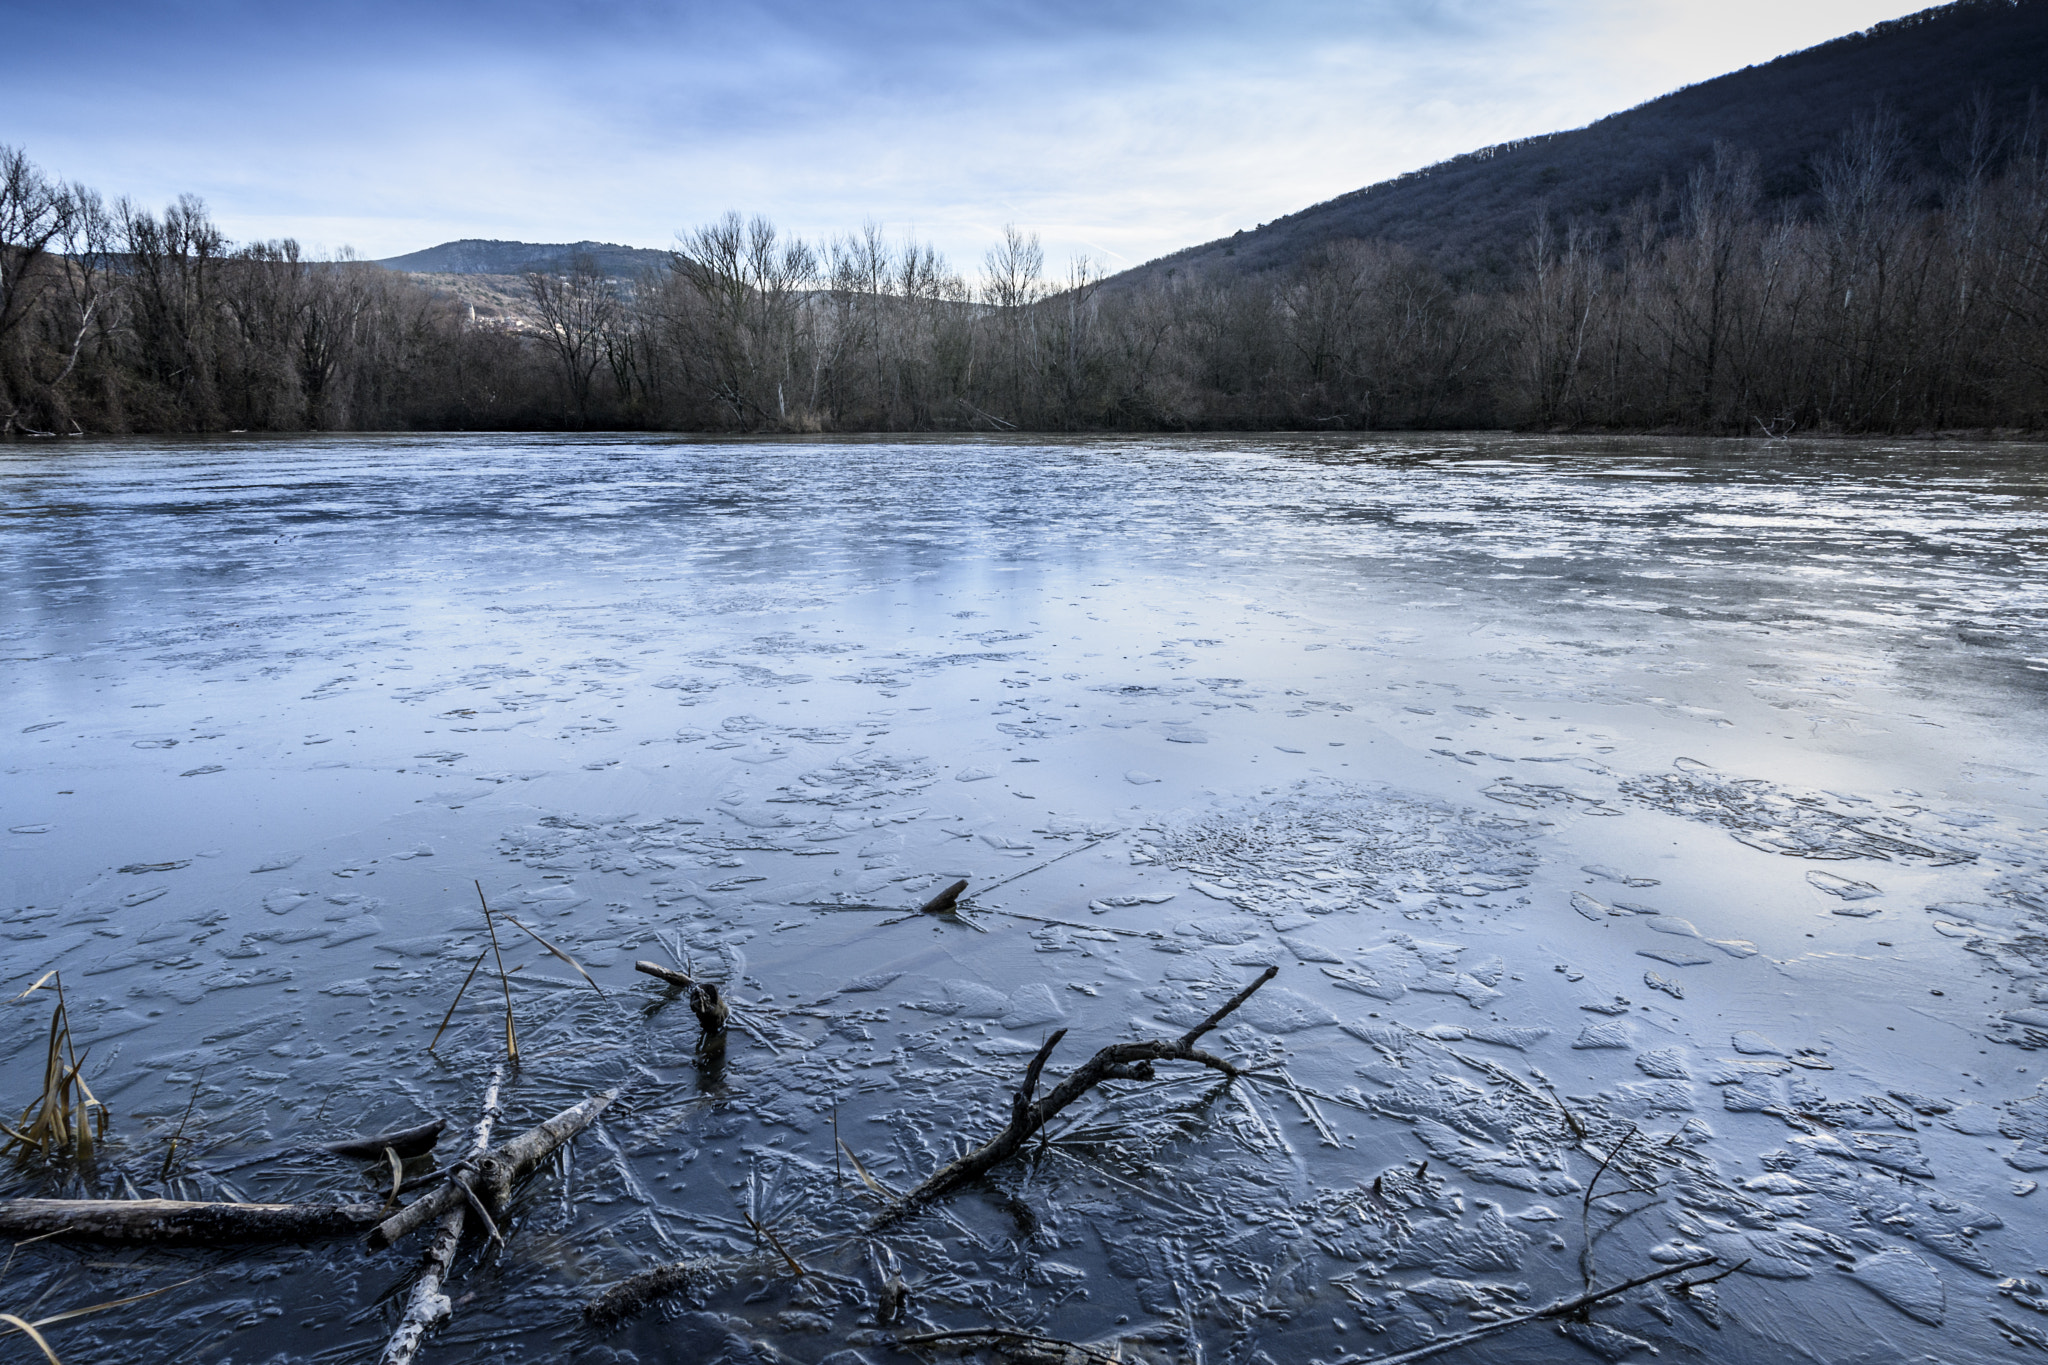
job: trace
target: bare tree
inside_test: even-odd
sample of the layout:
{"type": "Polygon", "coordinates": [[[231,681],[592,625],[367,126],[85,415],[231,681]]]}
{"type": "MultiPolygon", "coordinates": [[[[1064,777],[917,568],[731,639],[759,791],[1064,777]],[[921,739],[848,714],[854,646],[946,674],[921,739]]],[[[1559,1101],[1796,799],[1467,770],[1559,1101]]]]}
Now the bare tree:
{"type": "Polygon", "coordinates": [[[682,285],[668,316],[670,336],[700,383],[713,394],[735,426],[791,426],[790,385],[801,374],[808,392],[810,371],[803,354],[808,340],[808,292],[818,279],[819,256],[807,242],[782,235],[769,220],[732,213],[689,234],[671,258],[671,273],[682,285]]]}
{"type": "Polygon", "coordinates": [[[604,345],[619,312],[619,298],[612,282],[600,272],[591,256],[578,255],[565,275],[530,270],[523,277],[542,324],[542,337],[561,367],[577,427],[588,423],[592,382],[597,368],[605,359],[604,345]]]}
{"type": "Polygon", "coordinates": [[[51,245],[71,228],[76,207],[65,189],[46,178],[20,149],[0,144],[0,404],[7,412],[0,433],[10,433],[17,428],[22,412],[21,376],[10,377],[11,341],[61,271],[52,271],[46,258],[51,245]]]}

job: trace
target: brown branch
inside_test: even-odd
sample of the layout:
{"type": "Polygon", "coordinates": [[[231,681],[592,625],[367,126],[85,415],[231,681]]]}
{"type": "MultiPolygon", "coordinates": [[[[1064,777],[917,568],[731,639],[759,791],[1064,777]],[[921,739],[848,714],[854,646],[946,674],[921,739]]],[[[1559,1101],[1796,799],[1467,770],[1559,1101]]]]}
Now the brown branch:
{"type": "Polygon", "coordinates": [[[918,908],[917,913],[956,913],[958,897],[968,889],[968,880],[962,879],[952,883],[918,908]]]}
{"type": "Polygon", "coordinates": [[[1219,1025],[1221,1021],[1247,1001],[1251,995],[1276,976],[1279,970],[1278,966],[1270,966],[1258,978],[1181,1038],[1180,1045],[1184,1048],[1190,1047],[1203,1036],[1219,1025]]]}
{"type": "Polygon", "coordinates": [[[1010,1121],[1002,1131],[980,1147],[941,1168],[910,1193],[897,1200],[870,1224],[871,1232],[895,1222],[925,1204],[982,1175],[1011,1156],[1057,1114],[1099,1084],[1111,1080],[1151,1080],[1154,1061],[1185,1061],[1207,1066],[1233,1079],[1242,1073],[1232,1062],[1193,1047],[1195,1042],[1217,1026],[1279,972],[1271,967],[1181,1038],[1106,1045],[1041,1098],[1033,1099],[1042,1070],[1054,1047],[1065,1037],[1065,1029],[1053,1034],[1034,1057],[1012,1101],[1010,1121]]]}
{"type": "Polygon", "coordinates": [[[695,980],[686,974],[646,960],[639,960],[634,963],[635,970],[661,980],[679,989],[688,990],[696,984],[695,980]]]}
{"type": "MultiPolygon", "coordinates": [[[[699,1022],[701,1032],[700,1046],[707,1046],[723,1032],[731,1015],[730,1000],[722,995],[716,983],[694,979],[688,975],[641,959],[634,964],[636,970],[661,980],[673,987],[687,992],[687,1003],[699,1022]]],[[[741,1025],[773,1050],[779,1053],[772,1042],[752,1028],[742,1018],[741,1025]]]]}

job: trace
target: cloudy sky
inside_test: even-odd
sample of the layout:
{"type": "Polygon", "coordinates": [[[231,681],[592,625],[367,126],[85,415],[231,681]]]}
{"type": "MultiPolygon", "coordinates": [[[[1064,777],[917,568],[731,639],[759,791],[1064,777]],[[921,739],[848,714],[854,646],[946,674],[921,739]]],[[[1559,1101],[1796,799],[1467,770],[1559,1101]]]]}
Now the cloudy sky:
{"type": "Polygon", "coordinates": [[[1114,269],[1235,230],[1480,145],[1585,123],[1669,90],[1921,8],[1891,0],[612,0],[291,4],[222,0],[0,0],[12,54],[0,84],[0,141],[20,145],[48,170],[150,204],[197,192],[235,239],[292,236],[324,253],[348,244],[375,258],[466,236],[667,246],[679,231],[734,207],[818,236],[872,221],[933,240],[961,266],[972,266],[1007,221],[1040,231],[1054,260],[1084,251],[1114,269]]]}

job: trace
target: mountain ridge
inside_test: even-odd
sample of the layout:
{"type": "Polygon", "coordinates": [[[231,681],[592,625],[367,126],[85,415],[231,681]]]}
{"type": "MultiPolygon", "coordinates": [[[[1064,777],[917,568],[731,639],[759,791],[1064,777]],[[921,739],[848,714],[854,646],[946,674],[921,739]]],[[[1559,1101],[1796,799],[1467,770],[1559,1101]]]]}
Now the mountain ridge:
{"type": "Polygon", "coordinates": [[[385,269],[408,274],[517,276],[530,271],[565,273],[584,257],[604,276],[627,280],[669,261],[670,252],[594,241],[567,243],[532,243],[494,239],[457,239],[413,252],[371,262],[385,269]]]}
{"type": "Polygon", "coordinates": [[[1405,244],[1441,267],[1503,272],[1541,209],[1562,220],[1612,219],[1633,202],[1683,180],[1722,141],[1757,156],[1765,199],[1793,201],[1813,192],[1813,162],[1856,124],[1883,108],[1897,119],[1906,163],[1930,173],[1941,169],[1943,140],[1954,135],[1954,113],[1978,94],[1988,100],[1994,121],[2017,122],[2048,79],[2048,0],[1959,0],[1678,89],[1579,128],[1489,146],[1334,197],[1236,234],[1169,253],[1114,277],[1117,281],[1206,269],[1258,270],[1291,264],[1325,242],[1351,237],[1405,244]]]}

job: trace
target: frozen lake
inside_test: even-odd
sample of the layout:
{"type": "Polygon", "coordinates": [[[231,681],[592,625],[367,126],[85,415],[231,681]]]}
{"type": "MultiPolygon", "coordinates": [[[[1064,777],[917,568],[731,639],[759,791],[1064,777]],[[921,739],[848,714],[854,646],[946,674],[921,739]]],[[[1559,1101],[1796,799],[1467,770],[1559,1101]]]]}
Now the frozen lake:
{"type": "MultiPolygon", "coordinates": [[[[1686,1297],[1649,1285],[1566,1327],[1534,1323],[1449,1360],[1988,1361],[2048,1350],[2048,1089],[2048,723],[2048,448],[1458,437],[773,443],[478,436],[0,447],[0,904],[8,995],[59,967],[112,1140],[86,1173],[7,1167],[4,1192],[377,1200],[390,1172],[309,1152],[305,1144],[447,1117],[452,1161],[504,1036],[498,979],[479,975],[433,1055],[425,1049],[486,939],[476,894],[577,959],[605,993],[499,920],[522,1051],[501,1134],[617,1084],[620,1103],[521,1193],[504,1251],[459,1263],[455,1318],[423,1360],[907,1361],[873,1317],[877,1284],[899,1273],[912,1289],[910,1332],[1000,1324],[1201,1365],[1370,1358],[1705,1253],[1741,1270],[1686,1297]],[[1271,964],[1281,971],[1210,1043],[1261,1075],[1232,1083],[1176,1066],[1083,1100],[1042,1148],[876,1239],[858,1237],[875,1197],[833,1140],[899,1190],[1000,1127],[1025,1060],[1059,1027],[1054,1076],[1110,1041],[1178,1034],[1271,964]],[[700,1289],[606,1336],[581,1325],[580,1303],[623,1274],[682,1256],[710,1259],[700,1289]],[[726,981],[746,1020],[721,1066],[698,1065],[689,1011],[631,965],[643,957],[726,981]],[[964,920],[894,916],[955,877],[969,880],[964,920]]],[[[67,1361],[370,1361],[395,1320],[416,1247],[374,1255],[347,1241],[274,1251],[21,1248],[0,1286],[0,1310],[38,1316],[202,1277],[146,1303],[50,1330],[67,1361]]],[[[11,1123],[39,1086],[50,1007],[40,991],[8,1014],[0,1093],[11,1123]]]]}

